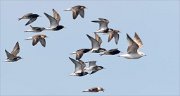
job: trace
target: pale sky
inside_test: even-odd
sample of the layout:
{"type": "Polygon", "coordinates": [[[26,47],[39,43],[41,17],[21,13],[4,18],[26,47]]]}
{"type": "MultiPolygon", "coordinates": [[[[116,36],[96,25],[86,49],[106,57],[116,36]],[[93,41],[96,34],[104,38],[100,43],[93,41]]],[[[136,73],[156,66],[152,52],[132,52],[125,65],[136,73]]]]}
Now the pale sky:
{"type": "Polygon", "coordinates": [[[42,95],[50,96],[55,95],[60,96],[71,95],[69,96],[79,95],[83,95],[92,96],[90,95],[123,96],[127,95],[130,96],[180,96],[180,67],[179,65],[180,33],[180,2],[177,0],[131,0],[116,0],[110,1],[106,0],[102,1],[98,0],[61,0],[18,0],[1,0],[1,19],[0,50],[1,48],[0,71],[0,95],[3,96],[38,96],[42,95]],[[141,58],[136,60],[130,60],[116,56],[100,56],[96,54],[87,53],[81,59],[85,61],[92,60],[97,60],[97,64],[107,68],[94,74],[81,77],[77,77],[69,76],[70,73],[74,72],[74,64],[69,59],[69,57],[76,58],[70,55],[71,52],[81,48],[90,48],[91,46],[90,42],[86,35],[87,34],[94,37],[94,33],[92,33],[98,29],[98,25],[90,21],[100,18],[107,18],[110,22],[108,27],[121,30],[119,44],[116,45],[113,39],[109,44],[107,41],[107,35],[101,35],[103,42],[101,47],[108,49],[116,48],[125,53],[128,45],[126,38],[126,33],[133,37],[135,32],[137,32],[144,43],[142,50],[147,56],[141,58]],[[52,9],[54,9],[60,13],[61,19],[60,24],[65,26],[65,28],[56,32],[46,31],[38,34],[45,34],[49,37],[46,40],[47,44],[45,48],[38,43],[36,46],[32,46],[32,41],[26,41],[25,38],[35,35],[37,33],[25,33],[24,31],[31,27],[23,25],[28,21],[26,20],[18,21],[18,18],[29,12],[40,14],[40,17],[30,25],[34,26],[49,27],[49,21],[43,13],[45,12],[52,15],[52,9]],[[14,46],[18,40],[21,48],[19,55],[24,59],[12,63],[4,62],[6,58],[5,49],[11,52],[14,46]],[[85,17],[84,19],[78,16],[76,20],[72,20],[72,13],[63,11],[64,10],[76,5],[83,5],[87,7],[85,11],[85,17]],[[83,93],[82,91],[88,88],[94,87],[96,86],[100,86],[104,88],[106,92],[94,93],[83,93]]]}

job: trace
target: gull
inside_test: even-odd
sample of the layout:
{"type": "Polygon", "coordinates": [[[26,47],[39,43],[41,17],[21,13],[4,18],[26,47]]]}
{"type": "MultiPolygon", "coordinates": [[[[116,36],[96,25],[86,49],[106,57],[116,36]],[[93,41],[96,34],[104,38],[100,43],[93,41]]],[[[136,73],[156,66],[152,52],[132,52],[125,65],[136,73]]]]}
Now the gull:
{"type": "Polygon", "coordinates": [[[87,34],[86,34],[89,39],[91,42],[92,47],[91,50],[92,53],[98,53],[106,51],[106,49],[102,48],[101,49],[100,43],[101,42],[99,42],[95,39],[87,34]]]}
{"type": "Polygon", "coordinates": [[[40,17],[39,16],[38,14],[37,14],[30,13],[26,14],[20,18],[19,19],[19,20],[24,19],[29,19],[29,21],[24,25],[28,25],[33,22],[38,18],[36,17],[40,17]]]}
{"type": "Polygon", "coordinates": [[[147,56],[142,52],[138,50],[138,49],[142,47],[143,44],[137,33],[135,31],[135,35],[133,40],[127,33],[127,39],[129,44],[127,49],[127,53],[125,54],[120,55],[120,57],[123,57],[129,59],[138,59],[144,56],[147,56]]]}
{"type": "Polygon", "coordinates": [[[44,48],[46,45],[46,40],[45,39],[47,36],[43,34],[38,34],[40,35],[35,35],[26,39],[27,40],[32,40],[32,45],[34,46],[40,41],[41,44],[44,48]]]}
{"type": "Polygon", "coordinates": [[[99,29],[95,32],[100,33],[107,33],[109,29],[108,26],[109,22],[110,21],[104,18],[97,18],[100,20],[94,20],[90,22],[99,23],[99,29]]]}
{"type": "Polygon", "coordinates": [[[84,17],[84,13],[85,15],[84,9],[87,7],[80,5],[78,5],[71,8],[69,8],[63,11],[72,11],[73,20],[74,18],[75,20],[80,13],[80,15],[83,19],[84,17]]]}
{"type": "Polygon", "coordinates": [[[84,63],[89,63],[89,66],[85,68],[86,72],[90,72],[88,73],[91,74],[95,73],[100,70],[104,69],[104,67],[96,65],[96,61],[89,61],[84,63]]]}
{"type": "Polygon", "coordinates": [[[82,58],[83,54],[84,54],[90,51],[92,49],[83,48],[85,49],[80,49],[75,52],[73,52],[71,53],[76,55],[76,60],[80,60],[82,58]]]}
{"type": "Polygon", "coordinates": [[[6,58],[5,62],[12,62],[17,61],[21,59],[23,59],[19,56],[16,55],[20,52],[20,47],[18,42],[17,42],[14,47],[11,53],[9,53],[5,48],[5,51],[7,56],[7,60],[6,58]]]}
{"type": "Polygon", "coordinates": [[[52,9],[53,13],[53,17],[46,13],[44,13],[47,18],[48,18],[50,23],[50,27],[48,28],[46,28],[46,30],[50,30],[57,31],[62,29],[65,27],[63,25],[59,25],[59,23],[61,19],[60,15],[58,14],[56,10],[52,9]]]}
{"type": "Polygon", "coordinates": [[[104,88],[100,87],[92,87],[94,88],[87,89],[81,92],[98,92],[103,91],[104,93],[104,88]]]}
{"type": "Polygon", "coordinates": [[[109,43],[112,39],[113,37],[115,41],[116,46],[118,44],[119,38],[119,34],[117,34],[121,31],[118,31],[120,30],[110,29],[108,33],[109,33],[108,41],[109,43]]]}
{"type": "Polygon", "coordinates": [[[31,29],[24,31],[25,32],[41,32],[46,29],[43,27],[34,27],[30,25],[31,29]]]}
{"type": "Polygon", "coordinates": [[[74,59],[69,57],[69,58],[75,65],[75,71],[69,75],[72,76],[83,76],[88,74],[88,72],[85,72],[84,69],[86,66],[84,62],[80,60],[78,61],[74,60],[74,59]]]}
{"type": "Polygon", "coordinates": [[[117,49],[119,48],[114,48],[116,49],[111,49],[102,53],[101,55],[100,53],[100,56],[105,55],[115,55],[120,53],[121,52],[117,49]]]}

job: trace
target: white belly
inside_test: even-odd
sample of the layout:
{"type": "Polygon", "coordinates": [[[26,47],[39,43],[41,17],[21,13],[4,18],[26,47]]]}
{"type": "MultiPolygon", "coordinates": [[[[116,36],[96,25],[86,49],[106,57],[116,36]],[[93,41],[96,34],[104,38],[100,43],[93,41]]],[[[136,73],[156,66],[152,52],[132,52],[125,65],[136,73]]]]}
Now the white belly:
{"type": "Polygon", "coordinates": [[[142,57],[141,55],[137,54],[123,54],[119,56],[129,59],[138,59],[142,57]]]}

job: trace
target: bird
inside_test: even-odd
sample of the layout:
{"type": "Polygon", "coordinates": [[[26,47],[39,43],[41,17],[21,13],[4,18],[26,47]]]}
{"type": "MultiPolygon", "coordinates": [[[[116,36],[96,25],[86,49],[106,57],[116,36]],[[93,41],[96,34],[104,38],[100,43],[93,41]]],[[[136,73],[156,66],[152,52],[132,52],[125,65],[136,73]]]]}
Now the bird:
{"type": "Polygon", "coordinates": [[[26,39],[27,40],[32,40],[32,45],[34,46],[40,41],[41,44],[44,48],[46,45],[46,40],[45,39],[47,36],[43,34],[37,34],[39,35],[35,35],[26,39]]]}
{"type": "Polygon", "coordinates": [[[121,31],[113,29],[109,29],[108,34],[109,32],[108,41],[109,43],[112,39],[113,37],[115,41],[116,46],[118,44],[119,38],[119,34],[117,34],[121,31]]]}
{"type": "Polygon", "coordinates": [[[101,55],[100,53],[100,56],[105,55],[115,55],[120,53],[121,52],[117,49],[119,48],[114,48],[116,49],[111,49],[102,53],[101,55]]]}
{"type": "Polygon", "coordinates": [[[38,17],[41,17],[37,14],[31,13],[27,13],[29,14],[26,14],[20,18],[18,18],[19,22],[21,19],[29,19],[29,21],[24,25],[26,26],[30,24],[35,21],[38,17]]]}
{"type": "Polygon", "coordinates": [[[90,51],[92,49],[84,48],[82,49],[80,49],[75,52],[70,53],[73,54],[77,55],[76,56],[76,60],[80,60],[82,58],[83,54],[84,54],[90,51]]]}
{"type": "Polygon", "coordinates": [[[32,28],[23,32],[41,32],[46,29],[43,27],[34,27],[31,25],[29,26],[32,28]]]}
{"type": "Polygon", "coordinates": [[[20,51],[20,49],[19,42],[17,42],[14,47],[11,53],[10,53],[5,49],[6,54],[7,56],[7,60],[6,58],[5,62],[14,62],[19,60],[22,59],[19,55],[18,57],[17,55],[20,51]]]}
{"type": "Polygon", "coordinates": [[[72,11],[73,20],[74,19],[76,19],[79,14],[83,19],[84,17],[85,11],[83,10],[87,8],[86,7],[81,5],[76,5],[78,6],[75,6],[71,8],[69,8],[63,11],[72,11]]]}
{"type": "Polygon", "coordinates": [[[138,50],[138,49],[142,47],[143,44],[137,33],[135,31],[134,39],[132,39],[127,33],[126,36],[127,34],[127,39],[129,44],[127,49],[127,53],[123,54],[122,54],[118,57],[123,57],[129,59],[138,59],[144,56],[146,56],[145,53],[142,52],[138,50]]]}
{"type": "Polygon", "coordinates": [[[92,47],[91,50],[92,53],[98,53],[106,51],[106,49],[105,48],[101,48],[100,43],[95,39],[87,34],[86,34],[89,39],[91,42],[92,47]]]}
{"type": "Polygon", "coordinates": [[[87,89],[81,92],[100,92],[100,91],[104,92],[104,88],[100,87],[92,87],[94,88],[87,89]]]}
{"type": "Polygon", "coordinates": [[[59,25],[59,23],[61,19],[60,15],[58,14],[60,13],[56,13],[58,12],[54,9],[52,9],[53,13],[53,17],[48,14],[44,12],[44,15],[48,18],[50,23],[50,27],[45,29],[48,30],[57,31],[62,29],[65,27],[63,25],[59,25]]]}
{"type": "Polygon", "coordinates": [[[95,32],[100,33],[108,33],[109,29],[108,27],[109,21],[108,19],[102,18],[97,18],[100,20],[94,20],[90,22],[98,23],[99,25],[99,29],[95,32]]]}
{"type": "Polygon", "coordinates": [[[90,73],[88,74],[93,74],[100,70],[105,69],[103,68],[105,67],[96,65],[96,61],[89,61],[84,63],[89,63],[89,66],[87,67],[85,67],[86,72],[90,73]]]}
{"type": "Polygon", "coordinates": [[[78,77],[84,76],[88,74],[88,72],[84,71],[85,66],[86,67],[85,63],[81,60],[77,61],[74,59],[69,57],[69,58],[75,65],[75,71],[69,75],[72,76],[80,76],[78,77]]]}

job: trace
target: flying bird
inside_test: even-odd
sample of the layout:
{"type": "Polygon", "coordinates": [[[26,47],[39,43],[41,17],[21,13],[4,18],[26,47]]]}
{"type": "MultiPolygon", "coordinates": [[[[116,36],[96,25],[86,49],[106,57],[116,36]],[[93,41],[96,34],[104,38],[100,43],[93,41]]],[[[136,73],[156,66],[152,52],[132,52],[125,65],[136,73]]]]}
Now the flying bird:
{"type": "Polygon", "coordinates": [[[101,55],[100,53],[100,56],[105,55],[115,55],[120,53],[120,52],[117,48],[115,49],[111,49],[102,53],[101,55]]]}
{"type": "Polygon", "coordinates": [[[39,18],[39,15],[37,14],[29,13],[25,15],[20,18],[19,19],[19,20],[24,19],[29,19],[29,20],[25,25],[25,26],[30,24],[36,20],[38,16],[39,18]]]}
{"type": "Polygon", "coordinates": [[[99,25],[99,29],[95,32],[100,33],[108,33],[109,29],[108,26],[109,22],[110,21],[104,18],[97,18],[100,20],[94,20],[90,22],[98,23],[99,25]]]}
{"type": "Polygon", "coordinates": [[[34,27],[30,25],[31,29],[24,31],[25,32],[41,32],[46,29],[43,27],[34,27]]]}
{"type": "Polygon", "coordinates": [[[76,60],[80,60],[82,58],[83,54],[84,54],[90,51],[92,49],[83,48],[85,49],[80,49],[75,52],[73,52],[71,53],[76,55],[76,60]]]}
{"type": "Polygon", "coordinates": [[[109,43],[112,39],[113,38],[114,38],[116,46],[118,44],[119,38],[119,34],[117,34],[121,31],[118,30],[110,29],[109,33],[108,31],[109,35],[108,37],[108,41],[109,43]]]}
{"type": "Polygon", "coordinates": [[[144,56],[147,56],[142,52],[138,50],[138,49],[142,47],[143,44],[137,33],[135,31],[135,35],[133,40],[127,33],[127,39],[129,44],[127,49],[127,53],[125,54],[121,54],[120,57],[123,57],[129,59],[138,59],[144,56]]]}
{"type": "Polygon", "coordinates": [[[21,59],[23,59],[19,56],[16,55],[20,52],[20,49],[19,42],[17,42],[14,47],[11,53],[9,53],[5,48],[6,56],[7,54],[7,59],[4,61],[8,62],[12,62],[17,61],[21,59]]]}
{"type": "Polygon", "coordinates": [[[106,49],[102,48],[101,47],[100,43],[95,39],[87,34],[86,34],[89,39],[91,42],[92,47],[91,50],[92,53],[98,53],[106,51],[106,49]]]}
{"type": "Polygon", "coordinates": [[[86,72],[88,72],[90,74],[96,73],[96,72],[101,70],[105,68],[102,66],[100,66],[96,65],[96,61],[89,61],[84,63],[89,63],[89,66],[85,68],[86,72]]]}
{"type": "Polygon", "coordinates": [[[100,91],[104,92],[104,88],[100,87],[92,87],[94,88],[87,89],[81,92],[100,92],[100,91]]]}
{"type": "Polygon", "coordinates": [[[47,18],[48,18],[50,23],[50,27],[45,29],[48,30],[57,31],[62,29],[65,27],[63,25],[59,25],[59,23],[61,19],[60,14],[59,16],[59,12],[58,14],[57,11],[53,9],[52,8],[53,13],[53,17],[46,13],[44,13],[47,18]]]}
{"type": "Polygon", "coordinates": [[[74,59],[69,57],[69,58],[75,65],[75,71],[69,75],[72,76],[84,76],[88,74],[88,72],[84,71],[84,69],[86,66],[84,62],[80,60],[78,61],[74,60],[74,59]]]}
{"type": "Polygon", "coordinates": [[[78,6],[75,6],[71,8],[69,8],[63,11],[72,11],[73,20],[74,19],[76,19],[79,14],[83,19],[84,17],[85,11],[83,10],[87,8],[86,7],[81,5],[76,5],[78,6]]]}
{"type": "Polygon", "coordinates": [[[27,40],[32,40],[32,45],[34,46],[40,41],[41,44],[44,48],[46,45],[46,40],[45,39],[47,36],[43,34],[38,34],[40,35],[35,35],[26,39],[27,40]]]}

